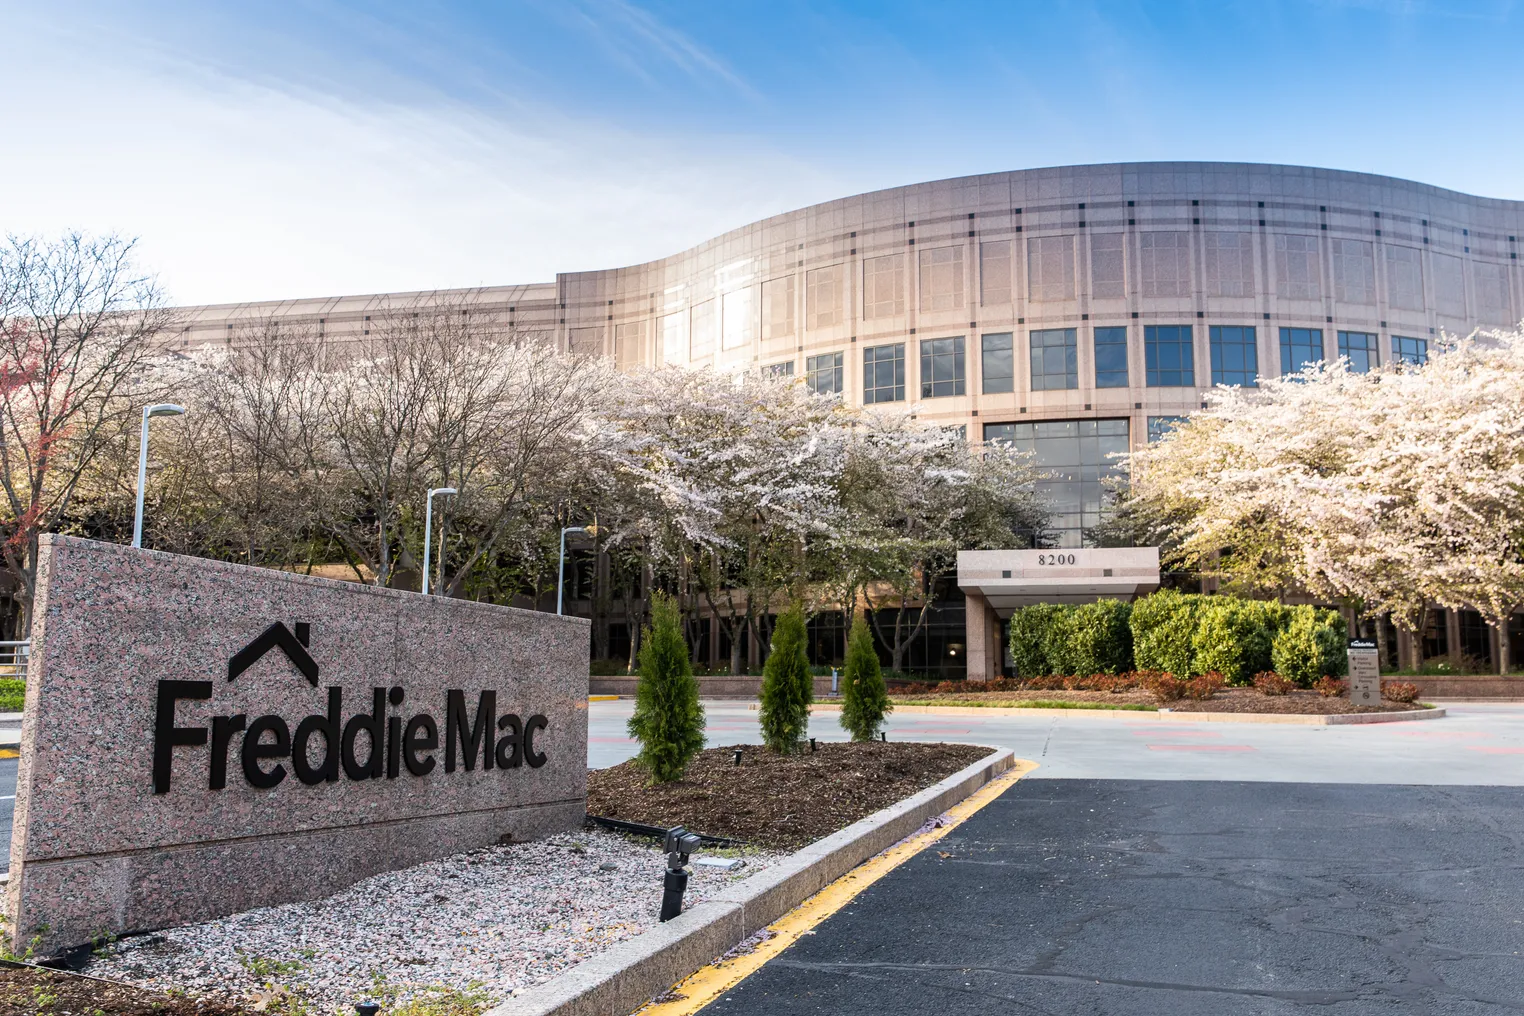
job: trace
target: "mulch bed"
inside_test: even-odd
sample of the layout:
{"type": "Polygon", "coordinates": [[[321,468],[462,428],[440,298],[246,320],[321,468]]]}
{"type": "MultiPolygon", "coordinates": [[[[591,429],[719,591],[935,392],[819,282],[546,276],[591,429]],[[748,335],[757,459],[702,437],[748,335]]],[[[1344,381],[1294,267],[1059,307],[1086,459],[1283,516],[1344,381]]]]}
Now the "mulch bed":
{"type": "Polygon", "coordinates": [[[818,751],[784,756],[754,744],[705,749],[692,760],[682,781],[650,786],[646,772],[633,761],[588,773],[588,814],[669,828],[678,825],[709,836],[732,838],[772,849],[793,850],[839,830],[876,811],[893,804],[992,754],[990,749],[979,745],[901,742],[819,742],[818,751]],[[740,766],[733,763],[736,750],[743,754],[740,766]]]}
{"type": "Polygon", "coordinates": [[[1223,712],[1325,715],[1409,711],[1424,708],[1416,703],[1407,704],[1384,701],[1378,706],[1362,706],[1354,704],[1346,697],[1325,698],[1313,691],[1305,690],[1294,691],[1284,696],[1268,696],[1251,688],[1229,688],[1217,692],[1211,699],[1203,701],[1182,700],[1168,704],[1173,711],[1223,712]]]}
{"type": "MultiPolygon", "coordinates": [[[[1268,696],[1253,688],[1228,688],[1219,691],[1209,700],[1182,699],[1162,705],[1174,711],[1323,715],[1407,711],[1424,708],[1420,705],[1384,701],[1378,706],[1356,706],[1346,697],[1325,698],[1311,690],[1296,690],[1284,696],[1268,696]]],[[[1103,705],[1145,704],[1154,709],[1162,706],[1151,693],[1138,689],[1119,693],[1087,691],[970,692],[942,693],[892,698],[900,704],[998,706],[1004,705],[1018,707],[1025,702],[1062,702],[1095,703],[1103,705]]]]}
{"type": "Polygon", "coordinates": [[[0,1016],[142,1016],[251,1016],[254,1010],[222,1001],[177,996],[57,971],[25,967],[0,967],[0,1016]]]}

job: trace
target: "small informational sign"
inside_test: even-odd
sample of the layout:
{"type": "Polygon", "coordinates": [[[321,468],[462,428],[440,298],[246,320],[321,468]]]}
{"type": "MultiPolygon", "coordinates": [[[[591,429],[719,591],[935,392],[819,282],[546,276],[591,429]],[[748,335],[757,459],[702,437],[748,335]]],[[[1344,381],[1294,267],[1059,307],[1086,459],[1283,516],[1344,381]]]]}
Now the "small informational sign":
{"type": "Polygon", "coordinates": [[[1349,639],[1347,645],[1349,684],[1349,693],[1351,702],[1362,705],[1379,705],[1381,701],[1379,658],[1378,646],[1374,639],[1349,639]]]}

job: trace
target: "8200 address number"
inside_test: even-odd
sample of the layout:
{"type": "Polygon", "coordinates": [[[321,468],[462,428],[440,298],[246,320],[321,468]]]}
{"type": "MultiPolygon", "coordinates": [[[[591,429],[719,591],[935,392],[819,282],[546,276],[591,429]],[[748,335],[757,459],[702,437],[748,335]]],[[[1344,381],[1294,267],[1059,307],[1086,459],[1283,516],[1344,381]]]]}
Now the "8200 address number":
{"type": "Polygon", "coordinates": [[[1051,565],[1075,565],[1077,560],[1077,555],[1073,554],[1039,554],[1037,561],[1038,566],[1051,565]]]}

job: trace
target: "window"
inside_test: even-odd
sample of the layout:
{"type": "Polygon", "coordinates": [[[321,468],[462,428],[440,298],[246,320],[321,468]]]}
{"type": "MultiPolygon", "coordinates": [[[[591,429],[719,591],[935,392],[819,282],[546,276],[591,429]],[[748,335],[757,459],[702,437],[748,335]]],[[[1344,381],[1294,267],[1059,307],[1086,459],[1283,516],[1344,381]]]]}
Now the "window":
{"type": "Polygon", "coordinates": [[[793,360],[765,365],[762,369],[764,376],[783,378],[794,376],[795,364],[793,360]]]}
{"type": "Polygon", "coordinates": [[[1256,338],[1256,331],[1254,327],[1232,326],[1211,326],[1209,333],[1212,379],[1213,385],[1231,385],[1255,387],[1258,374],[1256,338]]]}
{"type": "Polygon", "coordinates": [[[1379,364],[1379,359],[1376,334],[1362,332],[1340,331],[1338,335],[1339,356],[1349,358],[1350,370],[1361,373],[1368,372],[1379,364]]]}
{"type": "Polygon", "coordinates": [[[1305,366],[1318,363],[1324,360],[1323,335],[1321,329],[1293,328],[1281,327],[1280,332],[1281,374],[1286,375],[1300,372],[1305,366]]]}
{"type": "Polygon", "coordinates": [[[965,305],[963,247],[944,247],[924,249],[919,252],[920,276],[920,308],[923,312],[957,310],[965,305]]]}
{"type": "Polygon", "coordinates": [[[1012,282],[1011,245],[1007,240],[980,244],[980,269],[981,303],[985,305],[1003,305],[1012,303],[1012,282]]]}
{"type": "Polygon", "coordinates": [[[1189,417],[1179,415],[1165,415],[1147,417],[1147,443],[1153,443],[1163,438],[1189,417]]]}
{"type": "Polygon", "coordinates": [[[1391,308],[1407,310],[1424,310],[1425,306],[1421,260],[1421,251],[1416,248],[1387,246],[1385,250],[1388,276],[1388,300],[1391,308]]]}
{"type": "Polygon", "coordinates": [[[1032,301],[1054,301],[1074,299],[1074,257],[1072,236],[1029,237],[1028,253],[1029,294],[1032,301]]]}
{"type": "Polygon", "coordinates": [[[715,300],[707,300],[693,306],[691,310],[690,342],[691,346],[691,359],[698,360],[709,356],[714,352],[716,336],[715,300]]]}
{"type": "Polygon", "coordinates": [[[982,361],[981,365],[982,391],[986,394],[1009,393],[1014,391],[1014,372],[1013,337],[1010,332],[982,335],[982,361]]]}
{"type": "Polygon", "coordinates": [[[864,318],[869,319],[903,314],[905,309],[904,284],[901,255],[895,255],[865,259],[864,264],[864,318]]]}
{"type": "Polygon", "coordinates": [[[1076,329],[1033,330],[1029,334],[1031,365],[1031,387],[1032,391],[1049,390],[1076,389],[1078,385],[1076,329]]]}
{"type": "Polygon", "coordinates": [[[920,377],[922,398],[956,396],[965,394],[965,339],[961,337],[926,340],[920,342],[920,377]]]}
{"type": "Polygon", "coordinates": [[[626,370],[645,362],[642,349],[643,337],[643,322],[638,322],[616,324],[615,332],[616,364],[619,369],[626,370]]]}
{"type": "Polygon", "coordinates": [[[729,350],[745,347],[752,343],[755,333],[757,311],[755,299],[756,293],[754,288],[748,287],[723,294],[723,316],[722,349],[729,350]]]}
{"type": "Polygon", "coordinates": [[[1142,296],[1147,297],[1171,297],[1190,296],[1191,280],[1188,232],[1144,232],[1140,237],[1140,277],[1142,296]]]}
{"type": "Polygon", "coordinates": [[[1279,234],[1275,238],[1275,255],[1277,290],[1279,296],[1284,299],[1311,300],[1321,299],[1321,273],[1316,236],[1279,234]]]}
{"type": "Polygon", "coordinates": [[[686,311],[665,315],[661,320],[663,361],[668,364],[680,364],[687,358],[687,335],[688,315],[686,311]]]}
{"type": "Polygon", "coordinates": [[[1125,471],[1118,457],[1129,450],[1127,419],[1105,419],[1101,420],[1065,420],[1030,423],[987,424],[982,435],[987,443],[1009,444],[1020,450],[1035,453],[1035,464],[1046,472],[1045,478],[1035,484],[1036,491],[1052,506],[1050,541],[1059,547],[1078,547],[1085,542],[1085,530],[1098,525],[1106,506],[1108,480],[1125,471]]]}
{"type": "Polygon", "coordinates": [[[1102,233],[1091,236],[1091,298],[1096,299],[1119,299],[1125,296],[1123,233],[1102,233]]]}
{"type": "Polygon", "coordinates": [[[791,275],[764,283],[762,289],[763,338],[768,339],[786,338],[795,335],[795,278],[791,275]]]}
{"type": "Polygon", "coordinates": [[[1334,296],[1336,301],[1361,304],[1374,304],[1376,300],[1374,280],[1374,258],[1372,244],[1367,241],[1335,238],[1330,241],[1333,265],[1334,296]]]}
{"type": "Polygon", "coordinates": [[[1428,354],[1428,344],[1427,339],[1393,335],[1391,341],[1394,362],[1413,364],[1421,364],[1426,361],[1428,354]]]}
{"type": "Polygon", "coordinates": [[[809,271],[806,276],[806,316],[807,326],[812,329],[831,327],[842,323],[844,316],[842,308],[843,300],[843,265],[833,266],[809,271]]]}
{"type": "Polygon", "coordinates": [[[1094,329],[1095,383],[1096,388],[1124,388],[1128,386],[1128,364],[1127,331],[1126,327],[1099,327],[1094,329]]]}
{"type": "Polygon", "coordinates": [[[1185,326],[1145,326],[1145,351],[1146,385],[1150,387],[1191,387],[1195,386],[1192,327],[1185,326]]]}
{"type": "Polygon", "coordinates": [[[844,389],[844,373],[843,366],[844,356],[842,351],[806,357],[806,375],[807,385],[812,392],[824,394],[840,394],[844,389]]]}
{"type": "Polygon", "coordinates": [[[1203,234],[1206,288],[1209,295],[1220,297],[1248,297],[1254,295],[1252,234],[1244,232],[1210,231],[1203,234]]]}
{"type": "Polygon", "coordinates": [[[875,347],[864,348],[864,404],[870,404],[903,401],[905,397],[905,347],[904,342],[875,347]]]}

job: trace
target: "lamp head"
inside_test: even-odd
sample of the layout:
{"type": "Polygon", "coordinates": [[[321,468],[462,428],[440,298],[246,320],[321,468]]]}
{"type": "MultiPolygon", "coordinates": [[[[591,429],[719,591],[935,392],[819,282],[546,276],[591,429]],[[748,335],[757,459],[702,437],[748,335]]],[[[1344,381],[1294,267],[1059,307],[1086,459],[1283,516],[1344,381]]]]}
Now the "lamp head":
{"type": "Polygon", "coordinates": [[[451,487],[432,488],[427,494],[431,498],[436,495],[454,495],[458,493],[458,489],[451,487]]]}
{"type": "Polygon", "coordinates": [[[186,413],[186,409],[181,405],[164,403],[150,406],[145,408],[144,413],[145,417],[156,417],[163,416],[182,415],[186,413]]]}

